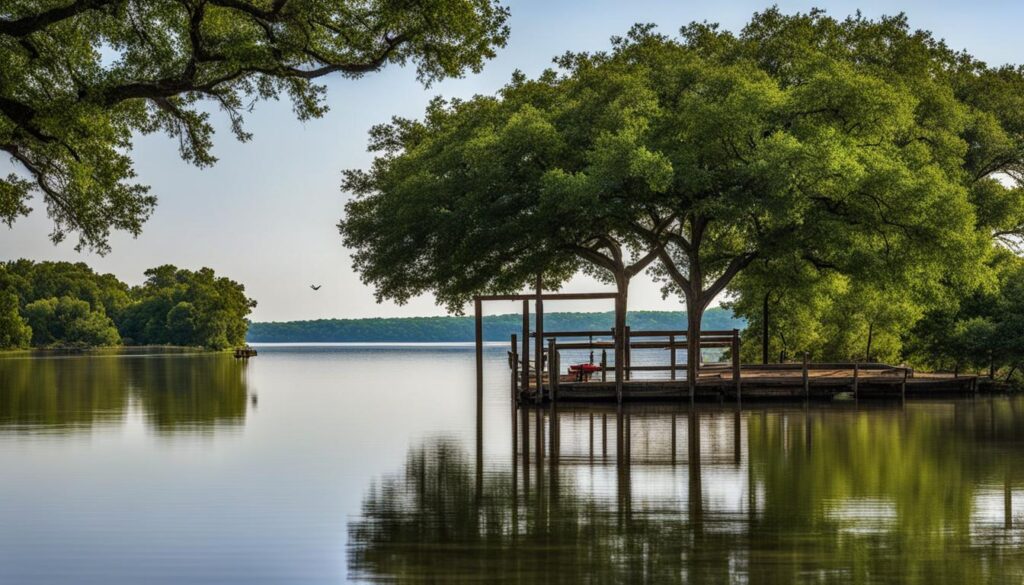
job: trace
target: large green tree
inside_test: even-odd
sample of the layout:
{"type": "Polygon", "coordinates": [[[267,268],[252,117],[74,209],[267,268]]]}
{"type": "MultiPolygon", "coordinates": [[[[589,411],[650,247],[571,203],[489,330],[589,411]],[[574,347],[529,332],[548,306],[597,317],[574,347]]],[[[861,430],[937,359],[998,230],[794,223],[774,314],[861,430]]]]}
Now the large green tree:
{"type": "MultiPolygon", "coordinates": [[[[966,192],[973,212],[975,245],[980,260],[970,264],[968,274],[938,277],[919,271],[860,271],[853,285],[835,289],[830,274],[808,279],[790,278],[792,263],[773,260],[756,263],[731,285],[734,309],[754,326],[745,333],[747,355],[753,355],[753,341],[770,346],[772,354],[783,346],[801,350],[828,349],[827,359],[899,358],[905,344],[922,364],[935,363],[921,355],[920,347],[931,346],[940,362],[952,347],[970,348],[981,328],[960,323],[974,312],[971,299],[992,294],[1000,263],[996,248],[1005,247],[1020,252],[1021,237],[1024,232],[1024,116],[1024,69],[1018,66],[990,67],[965,52],[955,52],[925,32],[910,32],[902,16],[873,22],[857,18],[838,23],[813,14],[800,18],[775,17],[743,35],[758,40],[786,35],[792,42],[790,49],[819,60],[821,53],[851,61],[894,86],[904,85],[915,101],[915,116],[923,121],[939,113],[956,136],[945,139],[959,154],[941,165],[942,170],[966,192]],[[851,344],[807,345],[809,331],[842,329],[851,344]],[[823,309],[811,315],[800,302],[809,298],[818,298],[823,309]],[[939,99],[954,105],[943,113],[930,105],[939,99]],[[924,316],[925,322],[918,328],[913,327],[924,316]],[[888,346],[880,349],[879,339],[888,346]],[[962,300],[969,304],[960,310],[962,300]]],[[[759,43],[750,48],[764,60],[772,57],[759,43]]],[[[920,132],[917,140],[931,144],[936,136],[920,132]]]]}
{"type": "Polygon", "coordinates": [[[144,284],[132,290],[132,295],[136,301],[125,312],[122,328],[123,335],[133,344],[168,344],[222,349],[243,344],[248,326],[247,317],[257,303],[246,296],[244,286],[228,278],[217,276],[212,269],[205,268],[195,271],[165,265],[145,271],[147,278],[144,284]]]}
{"type": "Polygon", "coordinates": [[[129,153],[134,133],[164,132],[179,141],[182,158],[203,167],[216,161],[210,151],[213,132],[206,103],[225,111],[237,139],[248,140],[242,117],[254,100],[289,96],[299,120],[323,116],[325,87],[316,80],[332,74],[355,78],[389,65],[413,63],[423,83],[479,69],[507,39],[507,9],[491,0],[8,0],[0,8],[0,147],[21,171],[0,179],[0,219],[9,225],[29,211],[28,198],[39,192],[55,226],[50,237],[58,242],[70,233],[78,236],[79,246],[105,252],[112,228],[137,234],[156,203],[147,186],[137,183],[129,153]]]}
{"type": "Polygon", "coordinates": [[[23,348],[30,346],[32,335],[32,331],[20,314],[18,296],[9,290],[0,290],[0,349],[23,348]]]}
{"type": "Polygon", "coordinates": [[[360,195],[346,206],[346,217],[339,223],[346,245],[356,250],[353,259],[365,282],[375,287],[378,298],[390,298],[402,302],[417,294],[433,292],[440,303],[459,313],[472,293],[517,291],[540,280],[546,290],[556,289],[579,268],[617,286],[616,331],[623,332],[629,280],[654,261],[656,254],[631,245],[635,239],[623,238],[629,220],[638,212],[628,199],[596,199],[569,174],[591,165],[617,165],[616,157],[632,157],[638,180],[661,181],[664,175],[639,176],[650,169],[643,152],[631,152],[627,139],[605,138],[620,133],[620,125],[630,123],[633,104],[643,107],[645,96],[630,96],[633,88],[626,82],[606,92],[614,104],[579,98],[599,86],[602,80],[594,79],[595,88],[572,84],[552,72],[528,81],[520,73],[496,97],[478,97],[467,101],[433,101],[423,120],[396,119],[373,129],[371,149],[381,154],[369,171],[347,171],[344,188],[360,195]]]}
{"type": "Polygon", "coordinates": [[[41,299],[28,304],[24,308],[26,320],[32,331],[32,345],[39,347],[59,346],[82,347],[99,347],[120,345],[121,338],[114,324],[101,308],[94,309],[84,300],[64,296],[59,298],[41,299]]]}
{"type": "Polygon", "coordinates": [[[130,344],[167,344],[221,349],[243,344],[248,326],[247,318],[256,302],[246,296],[244,286],[228,278],[218,276],[209,268],[192,271],[166,265],[146,271],[147,279],[143,285],[131,288],[111,274],[98,274],[83,263],[53,262],[37,262],[19,260],[0,264],[0,347],[103,346],[130,344]]]}
{"type": "Polygon", "coordinates": [[[558,265],[565,274],[567,252],[590,266],[610,270],[593,252],[626,250],[642,261],[657,254],[655,270],[687,303],[690,365],[695,366],[702,312],[755,260],[787,259],[793,265],[896,285],[912,276],[924,286],[942,279],[972,279],[971,263],[984,255],[984,239],[978,235],[964,166],[976,111],[953,93],[942,71],[964,59],[924,33],[910,33],[904,18],[835,20],[819,12],[787,16],[774,9],[756,15],[741,33],[733,34],[703,23],[685,27],[678,39],[658,34],[650,26],[636,26],[607,52],[567,55],[557,60],[558,67],[529,82],[518,76],[496,96],[431,109],[425,123],[403,120],[374,131],[374,146],[383,152],[369,172],[346,184],[358,194],[341,225],[347,244],[356,248],[356,266],[382,296],[510,284],[523,280],[522,262],[529,257],[532,270],[558,265]],[[446,276],[463,270],[465,256],[489,259],[472,282],[446,276]],[[424,220],[411,239],[400,227],[403,218],[424,220]],[[390,286],[410,278],[416,287],[390,286]]]}

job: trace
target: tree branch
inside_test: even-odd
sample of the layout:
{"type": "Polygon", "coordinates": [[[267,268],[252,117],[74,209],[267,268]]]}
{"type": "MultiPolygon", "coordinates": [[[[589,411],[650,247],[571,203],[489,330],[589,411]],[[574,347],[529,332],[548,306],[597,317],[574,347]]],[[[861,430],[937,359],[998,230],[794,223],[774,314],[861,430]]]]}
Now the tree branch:
{"type": "Polygon", "coordinates": [[[687,293],[692,293],[690,281],[679,271],[671,257],[663,247],[657,250],[657,255],[666,271],[667,271],[671,279],[687,293]]]}
{"type": "Polygon", "coordinates": [[[0,20],[0,34],[16,38],[22,38],[53,24],[73,17],[83,12],[123,2],[123,0],[79,0],[65,6],[51,9],[41,13],[22,17],[11,20],[0,20]]]}
{"type": "Polygon", "coordinates": [[[616,264],[614,260],[590,248],[577,245],[569,246],[570,250],[581,257],[592,262],[597,265],[608,270],[614,274],[616,270],[616,264]]]}
{"type": "Polygon", "coordinates": [[[704,302],[704,306],[716,297],[740,271],[752,262],[757,256],[757,252],[750,252],[733,258],[730,262],[726,269],[707,290],[704,302]]]}

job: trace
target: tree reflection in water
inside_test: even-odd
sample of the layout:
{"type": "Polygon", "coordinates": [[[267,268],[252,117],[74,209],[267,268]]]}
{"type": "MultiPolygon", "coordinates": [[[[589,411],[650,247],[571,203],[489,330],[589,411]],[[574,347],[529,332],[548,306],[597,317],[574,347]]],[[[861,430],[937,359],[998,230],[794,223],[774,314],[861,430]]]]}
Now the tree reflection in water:
{"type": "Polygon", "coordinates": [[[820,409],[708,410],[693,412],[666,408],[520,410],[514,423],[512,457],[483,465],[455,439],[433,438],[410,450],[403,473],[385,477],[368,489],[360,517],[349,525],[349,569],[357,579],[422,582],[479,581],[523,582],[778,583],[809,582],[977,583],[1018,579],[1024,572],[1024,526],[1014,518],[1014,505],[1021,493],[1024,427],[1018,398],[987,401],[909,404],[905,409],[828,407],[820,409]]]}
{"type": "Polygon", "coordinates": [[[101,355],[52,359],[0,359],[0,432],[65,433],[107,424],[120,424],[133,413],[138,413],[157,432],[206,432],[222,426],[241,425],[245,419],[248,393],[243,363],[223,354],[160,354],[127,356],[101,355]]]}

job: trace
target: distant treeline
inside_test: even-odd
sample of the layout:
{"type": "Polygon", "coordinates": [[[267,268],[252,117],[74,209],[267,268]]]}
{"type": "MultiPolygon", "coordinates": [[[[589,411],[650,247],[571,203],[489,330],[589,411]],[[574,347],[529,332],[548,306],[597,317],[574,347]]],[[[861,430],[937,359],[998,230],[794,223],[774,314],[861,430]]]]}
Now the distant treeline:
{"type": "Polygon", "coordinates": [[[0,263],[0,349],[36,347],[98,347],[124,345],[181,345],[221,349],[244,343],[248,323],[246,319],[256,302],[246,297],[243,285],[224,277],[219,277],[209,268],[192,271],[166,265],[145,271],[147,279],[141,286],[130,287],[111,274],[99,274],[83,263],[17,261],[0,263]]]}
{"type": "MultiPolygon", "coordinates": [[[[251,323],[249,329],[247,340],[251,342],[464,342],[474,340],[474,322],[472,316],[344,319],[327,319],[304,321],[251,323]]],[[[613,312],[578,313],[568,312],[556,312],[544,314],[545,330],[593,330],[610,331],[614,318],[613,312]]],[[[627,323],[634,329],[645,330],[685,329],[686,321],[684,312],[660,311],[637,311],[628,313],[627,323]]],[[[512,333],[521,333],[522,319],[520,314],[484,316],[484,339],[490,341],[508,341],[512,333]]],[[[730,311],[720,308],[711,308],[704,314],[703,327],[708,330],[744,328],[744,321],[733,317],[730,311]]]]}

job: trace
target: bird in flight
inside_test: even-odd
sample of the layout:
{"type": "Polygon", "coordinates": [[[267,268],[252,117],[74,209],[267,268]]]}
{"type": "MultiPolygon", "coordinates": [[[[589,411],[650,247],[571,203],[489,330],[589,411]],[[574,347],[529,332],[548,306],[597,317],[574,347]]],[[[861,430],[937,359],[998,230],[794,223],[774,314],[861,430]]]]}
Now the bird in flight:
{"type": "Polygon", "coordinates": [[[310,288],[315,291],[318,291],[321,287],[323,285],[310,285],[310,288]]]}

